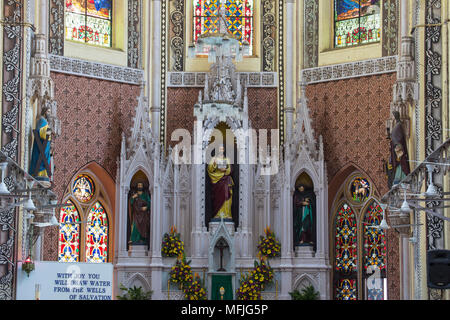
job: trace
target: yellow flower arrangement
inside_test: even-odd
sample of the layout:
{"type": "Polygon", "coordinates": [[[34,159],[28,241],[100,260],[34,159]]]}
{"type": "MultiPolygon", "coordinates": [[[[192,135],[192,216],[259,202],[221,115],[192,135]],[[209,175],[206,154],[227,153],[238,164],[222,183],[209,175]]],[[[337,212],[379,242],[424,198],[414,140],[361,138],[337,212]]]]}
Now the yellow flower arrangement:
{"type": "Polygon", "coordinates": [[[259,254],[270,258],[271,257],[276,257],[280,256],[281,252],[281,245],[279,241],[277,240],[273,231],[271,231],[270,227],[268,227],[264,230],[265,234],[265,237],[261,235],[260,240],[258,246],[258,250],[259,254]]]}
{"type": "Polygon", "coordinates": [[[170,233],[166,233],[163,238],[161,249],[161,253],[163,257],[176,257],[184,253],[184,245],[183,241],[181,241],[179,232],[178,234],[176,228],[177,227],[171,227],[170,233]]]}
{"type": "Polygon", "coordinates": [[[180,234],[177,232],[175,227],[171,227],[170,233],[164,235],[162,250],[162,255],[168,257],[178,257],[176,263],[171,269],[169,276],[170,282],[178,284],[185,294],[185,300],[207,300],[206,290],[200,280],[198,274],[193,275],[191,270],[190,261],[186,261],[184,249],[184,245],[180,238],[180,234]]]}
{"type": "Polygon", "coordinates": [[[186,284],[183,289],[185,295],[185,299],[190,300],[206,300],[207,296],[206,295],[206,291],[201,282],[200,277],[196,273],[192,278],[190,282],[186,284]]]}
{"type": "Polygon", "coordinates": [[[176,283],[180,285],[190,282],[192,277],[191,272],[190,261],[187,262],[184,256],[182,257],[180,256],[177,260],[176,264],[171,268],[170,274],[170,278],[171,282],[176,283]]]}
{"type": "Polygon", "coordinates": [[[248,275],[243,275],[240,281],[240,286],[237,291],[236,295],[238,300],[261,300],[261,293],[264,289],[264,286],[273,281],[274,275],[273,269],[270,266],[264,257],[260,257],[260,262],[255,261],[254,267],[248,275]]]}

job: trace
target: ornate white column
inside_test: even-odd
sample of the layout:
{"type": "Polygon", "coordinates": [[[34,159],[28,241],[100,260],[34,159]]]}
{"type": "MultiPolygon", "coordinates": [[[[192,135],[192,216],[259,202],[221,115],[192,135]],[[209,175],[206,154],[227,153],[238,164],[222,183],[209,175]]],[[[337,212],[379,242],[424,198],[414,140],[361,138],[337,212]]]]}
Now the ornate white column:
{"type": "Polygon", "coordinates": [[[285,131],[286,137],[286,141],[289,141],[292,131],[293,118],[295,102],[294,101],[294,94],[296,90],[296,85],[295,87],[296,79],[293,79],[297,73],[295,65],[296,57],[295,43],[296,43],[294,30],[296,26],[296,7],[295,0],[286,0],[286,14],[287,12],[286,21],[286,68],[287,72],[285,73],[286,83],[286,103],[285,110],[286,122],[285,131]]]}
{"type": "Polygon", "coordinates": [[[44,34],[47,39],[48,37],[49,16],[49,1],[47,0],[45,1],[40,0],[36,1],[38,4],[39,12],[38,19],[39,17],[37,28],[37,32],[41,34],[44,34]]]}
{"type": "Polygon", "coordinates": [[[161,0],[152,0],[148,7],[149,9],[148,17],[152,17],[151,19],[152,31],[149,36],[153,40],[151,46],[152,50],[148,49],[148,55],[151,55],[151,60],[149,57],[148,61],[151,61],[151,67],[148,68],[150,74],[148,78],[149,80],[149,88],[151,86],[151,117],[152,131],[157,141],[159,140],[160,130],[159,126],[160,124],[161,96],[161,58],[161,0]]]}

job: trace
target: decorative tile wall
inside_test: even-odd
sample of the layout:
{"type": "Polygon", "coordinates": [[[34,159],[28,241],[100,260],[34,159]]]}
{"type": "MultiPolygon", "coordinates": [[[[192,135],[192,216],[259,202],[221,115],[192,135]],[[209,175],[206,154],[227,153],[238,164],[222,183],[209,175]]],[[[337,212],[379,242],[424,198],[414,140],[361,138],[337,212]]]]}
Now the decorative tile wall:
{"type": "MultiPolygon", "coordinates": [[[[308,105],[310,109],[315,133],[323,135],[325,159],[327,164],[328,181],[331,182],[334,176],[349,163],[354,164],[366,173],[374,183],[379,195],[383,195],[388,191],[386,176],[383,170],[382,160],[388,158],[389,152],[389,142],[386,138],[386,127],[385,122],[389,117],[393,85],[396,79],[396,73],[378,75],[312,84],[307,87],[308,105]]],[[[400,292],[399,247],[398,238],[395,232],[388,232],[387,236],[388,250],[388,291],[389,299],[399,299],[400,292]]]]}
{"type": "MultiPolygon", "coordinates": [[[[117,170],[117,160],[120,153],[122,132],[129,134],[129,129],[131,125],[140,92],[140,86],[119,83],[52,72],[51,76],[55,83],[55,99],[58,104],[58,116],[61,120],[62,134],[55,142],[54,154],[55,170],[54,176],[55,192],[61,201],[68,184],[76,172],[90,162],[95,161],[107,171],[115,181],[117,170]]],[[[44,260],[57,260],[57,228],[48,228],[44,238],[44,260]]]]}

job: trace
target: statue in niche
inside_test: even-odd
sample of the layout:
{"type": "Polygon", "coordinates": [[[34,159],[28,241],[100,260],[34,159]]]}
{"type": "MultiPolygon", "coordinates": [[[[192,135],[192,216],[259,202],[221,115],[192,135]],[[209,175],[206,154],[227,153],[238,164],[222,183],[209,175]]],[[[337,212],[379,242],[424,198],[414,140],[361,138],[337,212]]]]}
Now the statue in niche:
{"type": "Polygon", "coordinates": [[[316,198],[314,193],[312,189],[307,189],[305,185],[301,184],[296,187],[294,194],[294,221],[293,225],[294,229],[294,246],[313,246],[315,241],[314,238],[314,221],[316,214],[316,198]]]}
{"type": "Polygon", "coordinates": [[[49,124],[49,119],[50,121],[52,111],[49,105],[45,105],[42,109],[39,119],[37,121],[35,130],[33,130],[34,141],[33,143],[32,152],[29,170],[29,174],[39,181],[50,183],[51,172],[51,168],[50,168],[52,152],[51,153],[52,146],[51,144],[52,130],[49,124]]]}
{"type": "Polygon", "coordinates": [[[150,220],[151,204],[151,197],[148,188],[148,183],[141,180],[136,182],[134,187],[130,190],[129,197],[129,204],[128,208],[129,216],[130,233],[129,240],[129,245],[149,245],[150,220]]]}
{"type": "Polygon", "coordinates": [[[400,183],[404,178],[410,174],[410,169],[408,153],[406,141],[406,137],[401,121],[399,112],[395,111],[393,113],[395,120],[395,124],[392,130],[390,137],[391,140],[390,145],[390,158],[388,163],[386,167],[387,171],[388,179],[388,185],[390,189],[392,186],[400,183]]]}
{"type": "Polygon", "coordinates": [[[212,185],[211,196],[212,194],[213,214],[214,219],[232,219],[232,200],[234,183],[232,177],[231,178],[232,171],[230,159],[225,156],[225,149],[223,145],[219,147],[218,155],[214,156],[209,163],[207,170],[212,185]]]}

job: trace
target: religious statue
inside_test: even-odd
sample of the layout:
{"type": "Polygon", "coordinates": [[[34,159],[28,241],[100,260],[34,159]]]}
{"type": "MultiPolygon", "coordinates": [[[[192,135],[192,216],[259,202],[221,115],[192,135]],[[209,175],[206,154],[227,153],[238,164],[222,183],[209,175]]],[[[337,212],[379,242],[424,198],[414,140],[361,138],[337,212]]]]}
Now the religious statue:
{"type": "Polygon", "coordinates": [[[386,167],[387,167],[388,181],[389,188],[401,182],[404,178],[410,174],[410,168],[405,134],[400,118],[400,113],[394,110],[393,114],[396,121],[391,133],[390,153],[390,157],[389,162],[386,167]]]}
{"type": "Polygon", "coordinates": [[[149,193],[143,182],[138,182],[133,190],[130,191],[129,204],[129,219],[131,228],[130,233],[129,244],[134,245],[142,245],[149,244],[150,221],[151,203],[151,198],[149,193]]]}
{"type": "Polygon", "coordinates": [[[234,182],[231,176],[232,171],[231,168],[231,163],[229,158],[225,157],[225,151],[224,146],[220,146],[218,155],[212,158],[207,168],[208,174],[211,180],[212,186],[213,216],[215,220],[221,218],[228,219],[232,219],[232,198],[234,182]]]}
{"type": "Polygon", "coordinates": [[[42,109],[39,119],[37,121],[35,130],[33,130],[34,140],[29,170],[29,174],[37,180],[45,182],[49,182],[51,175],[51,171],[50,167],[51,161],[51,141],[52,131],[49,125],[49,120],[51,116],[51,108],[46,105],[42,109]]]}
{"type": "Polygon", "coordinates": [[[305,185],[299,185],[296,189],[294,195],[294,246],[313,245],[314,243],[313,226],[315,214],[315,193],[311,190],[306,190],[305,185]]]}

